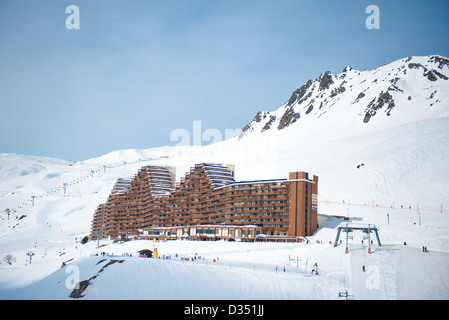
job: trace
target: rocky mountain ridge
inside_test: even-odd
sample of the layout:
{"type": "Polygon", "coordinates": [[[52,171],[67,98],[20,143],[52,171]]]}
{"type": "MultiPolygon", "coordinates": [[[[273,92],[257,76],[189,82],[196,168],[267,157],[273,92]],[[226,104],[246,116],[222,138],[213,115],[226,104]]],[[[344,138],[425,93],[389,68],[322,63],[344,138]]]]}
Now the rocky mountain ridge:
{"type": "Polygon", "coordinates": [[[274,111],[259,111],[252,120],[242,130],[239,139],[252,132],[258,132],[262,133],[268,130],[282,130],[296,123],[298,124],[302,118],[311,117],[319,118],[325,115],[330,109],[339,104],[356,107],[354,109],[363,123],[367,123],[378,114],[382,112],[387,116],[391,116],[398,105],[403,105],[420,95],[428,104],[421,107],[430,107],[442,102],[438,89],[432,91],[427,95],[430,88],[438,86],[449,87],[449,59],[438,55],[420,57],[407,57],[370,71],[358,71],[350,67],[345,67],[342,73],[334,75],[330,71],[326,71],[314,80],[309,80],[303,85],[292,93],[290,98],[281,107],[274,111]]]}

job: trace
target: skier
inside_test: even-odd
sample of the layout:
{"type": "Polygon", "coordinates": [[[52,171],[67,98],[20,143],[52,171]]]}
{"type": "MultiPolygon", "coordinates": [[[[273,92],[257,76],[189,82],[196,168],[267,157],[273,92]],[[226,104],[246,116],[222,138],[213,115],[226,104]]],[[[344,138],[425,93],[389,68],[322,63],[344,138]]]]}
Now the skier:
{"type": "Polygon", "coordinates": [[[365,272],[366,270],[365,269],[365,265],[362,266],[362,271],[365,272]]]}
{"type": "Polygon", "coordinates": [[[318,266],[317,261],[314,265],[315,268],[312,270],[312,274],[318,275],[318,266]]]}

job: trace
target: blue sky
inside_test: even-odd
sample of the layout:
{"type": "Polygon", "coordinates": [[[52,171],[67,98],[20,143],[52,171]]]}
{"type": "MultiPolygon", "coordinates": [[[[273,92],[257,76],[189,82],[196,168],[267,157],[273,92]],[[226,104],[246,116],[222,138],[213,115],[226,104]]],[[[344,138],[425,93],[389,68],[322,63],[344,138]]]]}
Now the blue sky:
{"type": "Polygon", "coordinates": [[[288,100],[292,92],[310,79],[314,79],[327,70],[338,74],[346,65],[361,70],[375,68],[406,56],[438,54],[449,57],[449,1],[375,0],[293,0],[107,0],[85,1],[44,0],[40,1],[2,0],[0,4],[0,153],[15,153],[57,157],[73,161],[86,159],[119,149],[156,147],[176,144],[169,139],[173,129],[182,128],[192,132],[192,122],[200,119],[202,129],[214,128],[220,130],[242,128],[260,110],[274,110],[288,100]],[[373,4],[380,8],[380,30],[369,30],[365,27],[366,7],[373,4]],[[65,8],[73,4],[80,8],[80,30],[67,30],[65,8]]]}

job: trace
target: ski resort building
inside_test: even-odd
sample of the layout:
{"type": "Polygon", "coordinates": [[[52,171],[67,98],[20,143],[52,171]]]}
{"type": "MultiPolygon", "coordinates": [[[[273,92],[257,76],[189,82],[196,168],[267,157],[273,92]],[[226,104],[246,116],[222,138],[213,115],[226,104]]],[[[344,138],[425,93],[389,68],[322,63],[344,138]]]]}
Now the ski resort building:
{"type": "Polygon", "coordinates": [[[133,237],[155,237],[163,239],[187,238],[192,239],[219,239],[254,240],[258,234],[263,234],[265,239],[275,238],[295,241],[301,237],[311,235],[317,230],[317,201],[318,177],[304,172],[291,172],[287,179],[280,179],[245,181],[234,181],[234,166],[203,163],[195,166],[175,184],[176,175],[175,168],[156,166],[143,166],[132,179],[118,179],[106,203],[99,205],[92,220],[91,239],[103,238],[122,239],[133,237]]]}
{"type": "Polygon", "coordinates": [[[232,240],[238,239],[242,241],[254,241],[260,233],[261,228],[255,225],[229,225],[222,224],[218,225],[204,225],[184,226],[162,227],[154,227],[143,229],[139,229],[139,234],[136,239],[146,239],[151,240],[155,239],[160,240],[174,240],[178,239],[191,240],[232,240]]]}

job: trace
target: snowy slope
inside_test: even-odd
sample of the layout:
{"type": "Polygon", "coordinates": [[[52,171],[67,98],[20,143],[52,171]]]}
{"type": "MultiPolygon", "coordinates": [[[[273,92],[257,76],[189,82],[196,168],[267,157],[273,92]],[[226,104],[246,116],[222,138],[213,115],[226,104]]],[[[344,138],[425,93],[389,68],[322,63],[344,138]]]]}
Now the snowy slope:
{"type": "MultiPolygon", "coordinates": [[[[405,210],[390,211],[390,224],[386,222],[385,209],[351,206],[350,221],[352,225],[370,223],[375,224],[379,229],[382,246],[372,243],[372,253],[368,254],[368,243],[362,234],[355,233],[349,241],[349,254],[344,254],[344,244],[334,247],[332,243],[336,234],[336,226],[347,222],[340,219],[334,219],[326,222],[317,234],[309,238],[309,243],[298,244],[180,241],[155,242],[143,240],[116,244],[103,240],[99,249],[91,242],[85,245],[72,243],[56,250],[36,248],[33,263],[25,267],[14,266],[1,266],[0,276],[7,275],[13,279],[0,278],[0,298],[5,299],[69,299],[74,285],[81,281],[90,280],[80,299],[181,299],[185,300],[230,299],[339,299],[339,293],[347,291],[354,299],[449,299],[449,275],[445,272],[449,259],[449,252],[434,251],[445,246],[437,240],[443,235],[447,251],[449,223],[448,214],[422,212],[421,225],[415,223],[417,215],[405,210]],[[138,258],[138,250],[158,248],[160,259],[138,258]],[[431,252],[424,253],[418,245],[426,245],[431,252]],[[50,266],[54,271],[46,277],[42,276],[50,266]],[[107,266],[111,260],[124,261],[107,266]],[[319,275],[311,274],[318,267],[319,275]],[[364,264],[367,272],[361,271],[364,264]],[[67,265],[61,268],[63,261],[67,265]]],[[[346,209],[346,205],[327,204],[326,209],[332,208],[335,212],[346,209]]]]}
{"type": "MultiPolygon", "coordinates": [[[[194,250],[219,251],[225,261],[251,264],[237,272],[253,289],[234,294],[240,298],[336,298],[336,291],[346,288],[364,297],[381,299],[419,297],[416,292],[428,292],[423,298],[448,298],[448,279],[426,279],[412,286],[404,284],[411,281],[403,266],[409,261],[416,263],[414,283],[427,269],[447,265],[449,248],[449,143],[449,74],[448,59],[438,56],[405,58],[370,71],[358,71],[348,67],[340,74],[325,73],[296,90],[287,102],[276,110],[260,112],[243,130],[241,136],[207,146],[176,146],[137,150],[118,150],[96,158],[74,163],[58,159],[11,154],[0,154],[0,255],[12,254],[16,261],[11,265],[0,263],[0,296],[35,297],[33,291],[56,286],[54,281],[63,286],[55,298],[66,298],[64,280],[68,275],[60,270],[53,274],[65,262],[73,258],[84,272],[85,267],[95,273],[94,260],[88,256],[96,251],[95,244],[80,245],[78,240],[89,233],[91,220],[97,206],[105,201],[118,177],[132,177],[142,165],[152,164],[176,166],[178,180],[194,163],[207,162],[230,163],[236,164],[236,180],[286,178],[289,171],[303,170],[319,176],[319,214],[345,216],[349,214],[353,222],[371,223],[381,227],[381,238],[395,250],[382,247],[375,255],[367,257],[359,242],[354,242],[354,255],[341,255],[342,248],[289,245],[272,250],[269,243],[247,249],[241,244],[214,244],[214,248],[200,248],[194,250]],[[326,278],[292,280],[288,275],[278,284],[279,274],[271,274],[277,265],[285,265],[289,255],[319,261],[326,278]],[[360,262],[367,259],[381,270],[382,285],[378,292],[367,291],[359,274],[360,262]],[[254,273],[254,265],[267,273],[265,286],[275,286],[276,293],[255,294],[262,290],[254,273]],[[426,244],[431,250],[426,262],[422,260],[420,248],[426,244]],[[309,289],[307,294],[297,288],[296,280],[309,289]],[[219,246],[233,245],[225,255],[219,246]],[[27,254],[30,250],[35,253],[31,266],[27,254]],[[296,283],[295,289],[288,287],[289,282],[296,283]],[[386,220],[386,213],[390,214],[390,225],[386,220]],[[405,240],[409,246],[399,248],[405,240]],[[316,291],[319,286],[329,290],[316,291]],[[9,221],[5,209],[10,209],[9,221]],[[342,260],[337,266],[333,262],[342,260]]],[[[190,269],[182,269],[176,261],[155,262],[153,266],[131,259],[122,264],[114,264],[92,282],[97,285],[104,280],[101,291],[85,296],[123,298],[127,289],[118,290],[117,297],[107,290],[107,283],[116,276],[112,270],[128,273],[137,270],[153,274],[149,268],[169,268],[171,273],[181,272],[178,280],[193,276],[190,269]]],[[[313,237],[327,244],[335,238],[336,226],[343,221],[333,219],[313,237]]],[[[144,296],[150,298],[201,298],[201,294],[186,296],[184,291],[174,291],[177,284],[173,282],[170,292],[144,296]]],[[[224,279],[217,287],[233,284],[225,263],[222,269],[205,271],[212,280],[219,275],[224,279]]],[[[233,296],[211,289],[207,297],[228,298],[233,296]]],[[[184,244],[176,243],[179,248],[168,248],[171,254],[182,249],[186,254],[194,251],[183,248],[184,244]]],[[[117,252],[138,251],[142,244],[132,248],[120,247],[117,252]]],[[[160,249],[164,250],[172,244],[162,242],[160,249]]],[[[159,281],[149,276],[148,281],[159,281]]]]}

